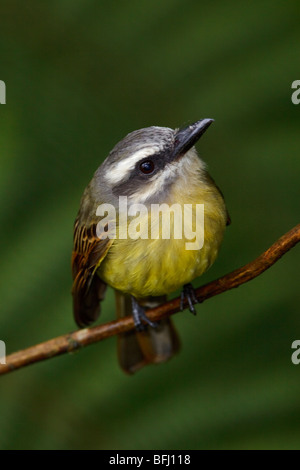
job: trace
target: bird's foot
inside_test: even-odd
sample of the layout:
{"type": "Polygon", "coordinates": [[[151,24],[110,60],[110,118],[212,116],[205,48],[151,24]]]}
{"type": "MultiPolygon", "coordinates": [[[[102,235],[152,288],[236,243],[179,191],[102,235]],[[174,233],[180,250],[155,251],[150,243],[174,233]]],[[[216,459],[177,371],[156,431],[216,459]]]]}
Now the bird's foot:
{"type": "Polygon", "coordinates": [[[155,322],[152,322],[147,316],[143,308],[138,303],[134,297],[133,296],[131,297],[132,301],[132,311],[135,327],[137,331],[141,331],[145,330],[146,326],[143,322],[144,321],[145,323],[153,328],[155,328],[159,325],[155,322]]]}
{"type": "Polygon", "coordinates": [[[183,289],[181,293],[180,308],[181,312],[184,308],[184,303],[186,299],[189,307],[189,311],[194,315],[196,315],[196,311],[194,305],[198,303],[200,303],[199,302],[196,296],[195,291],[192,285],[190,283],[183,286],[183,289]]]}

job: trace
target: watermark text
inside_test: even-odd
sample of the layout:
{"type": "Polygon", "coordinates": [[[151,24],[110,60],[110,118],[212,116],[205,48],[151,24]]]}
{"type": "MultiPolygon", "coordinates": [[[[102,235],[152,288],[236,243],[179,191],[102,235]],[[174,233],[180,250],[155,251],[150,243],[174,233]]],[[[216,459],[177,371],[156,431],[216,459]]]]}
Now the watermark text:
{"type": "Polygon", "coordinates": [[[2,364],[6,364],[6,345],[4,341],[0,340],[0,365],[2,364]]]}
{"type": "Polygon", "coordinates": [[[6,85],[4,81],[0,80],[0,104],[6,104],[6,85]]]}
{"type": "Polygon", "coordinates": [[[292,349],[295,349],[291,357],[291,360],[294,365],[299,365],[300,361],[300,340],[294,340],[291,346],[292,349]]]}
{"type": "Polygon", "coordinates": [[[167,203],[146,205],[142,204],[128,204],[128,200],[126,196],[120,196],[117,209],[113,204],[100,204],[97,208],[96,215],[101,217],[96,230],[98,238],[102,239],[106,238],[115,239],[149,239],[153,240],[160,239],[164,239],[185,240],[185,250],[199,250],[203,247],[204,241],[204,204],[165,204],[167,203]]]}
{"type": "Polygon", "coordinates": [[[291,86],[292,89],[296,89],[295,90],[292,94],[291,98],[292,102],[294,105],[298,105],[300,102],[300,80],[294,80],[291,86]]]}

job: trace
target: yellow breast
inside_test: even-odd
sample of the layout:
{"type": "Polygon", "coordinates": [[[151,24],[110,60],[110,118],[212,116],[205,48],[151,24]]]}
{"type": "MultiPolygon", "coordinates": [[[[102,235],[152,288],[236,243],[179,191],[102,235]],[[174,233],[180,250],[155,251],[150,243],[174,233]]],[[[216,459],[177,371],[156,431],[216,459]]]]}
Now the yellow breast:
{"type": "MultiPolygon", "coordinates": [[[[191,241],[184,236],[184,229],[182,239],[174,239],[174,222],[176,215],[171,218],[171,239],[161,239],[163,231],[159,230],[159,237],[155,239],[129,238],[120,240],[116,239],[98,270],[98,275],[109,285],[123,292],[132,294],[138,298],[167,294],[180,288],[185,284],[190,282],[208,269],[214,261],[218,253],[225,229],[227,215],[224,201],[219,191],[211,180],[207,179],[199,184],[199,180],[186,185],[183,181],[174,187],[170,193],[166,202],[170,204],[177,204],[184,215],[184,205],[190,205],[193,217],[192,229],[199,227],[203,230],[203,220],[196,210],[196,204],[204,204],[204,232],[203,247],[199,245],[198,249],[187,249],[187,244],[191,241]]],[[[148,235],[150,235],[151,213],[147,217],[148,235]]]]}

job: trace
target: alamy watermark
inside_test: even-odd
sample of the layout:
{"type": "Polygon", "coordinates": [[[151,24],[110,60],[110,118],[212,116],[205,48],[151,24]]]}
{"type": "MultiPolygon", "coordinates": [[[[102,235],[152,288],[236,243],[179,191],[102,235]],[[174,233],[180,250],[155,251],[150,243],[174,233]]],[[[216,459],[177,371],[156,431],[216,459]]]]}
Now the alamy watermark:
{"type": "Polygon", "coordinates": [[[0,365],[3,364],[3,365],[6,364],[6,345],[4,341],[0,340],[0,365]]]}
{"type": "Polygon", "coordinates": [[[292,102],[294,105],[298,105],[300,102],[300,80],[294,80],[291,86],[292,89],[296,89],[295,90],[292,94],[291,98],[292,102]]]}
{"type": "Polygon", "coordinates": [[[204,204],[174,204],[170,205],[165,203],[148,205],[142,204],[128,204],[128,198],[120,195],[117,209],[113,204],[101,204],[97,207],[96,214],[102,218],[97,225],[96,231],[98,238],[123,239],[174,239],[176,240],[185,239],[185,250],[198,250],[202,248],[204,243],[204,204]]]}
{"type": "Polygon", "coordinates": [[[4,81],[0,80],[0,104],[6,104],[6,85],[4,81]]]}
{"type": "Polygon", "coordinates": [[[292,349],[295,349],[291,357],[291,360],[294,365],[299,365],[300,363],[300,340],[294,340],[291,346],[292,349]]]}

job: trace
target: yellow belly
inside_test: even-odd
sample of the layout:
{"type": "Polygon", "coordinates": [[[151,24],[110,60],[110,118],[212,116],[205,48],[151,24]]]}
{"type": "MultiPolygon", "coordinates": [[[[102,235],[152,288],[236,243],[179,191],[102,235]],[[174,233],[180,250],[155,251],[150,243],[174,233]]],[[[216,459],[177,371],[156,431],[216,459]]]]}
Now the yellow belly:
{"type": "MultiPolygon", "coordinates": [[[[180,288],[205,272],[216,259],[223,236],[226,223],[226,208],[222,197],[219,192],[213,185],[203,190],[197,188],[184,197],[180,193],[180,198],[185,203],[204,204],[204,242],[202,248],[197,250],[186,250],[186,243],[191,240],[184,239],[129,239],[116,239],[98,270],[98,275],[109,285],[125,293],[129,293],[139,298],[150,296],[156,296],[170,293],[180,288]]],[[[172,201],[180,199],[173,194],[172,201]]]]}

